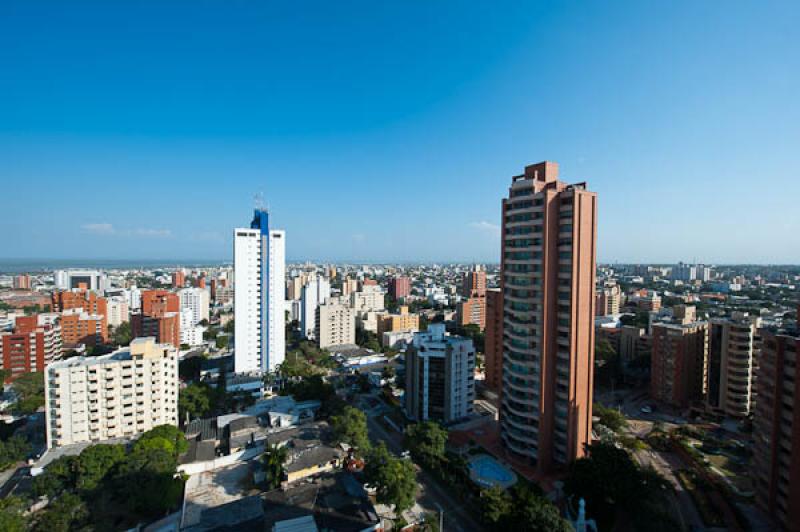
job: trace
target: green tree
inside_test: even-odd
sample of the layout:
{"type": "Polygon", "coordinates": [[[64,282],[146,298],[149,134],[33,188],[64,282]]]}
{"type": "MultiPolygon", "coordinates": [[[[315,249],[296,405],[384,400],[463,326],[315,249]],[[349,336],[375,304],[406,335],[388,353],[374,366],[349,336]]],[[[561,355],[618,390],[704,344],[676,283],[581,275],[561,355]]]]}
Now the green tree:
{"type": "Polygon", "coordinates": [[[224,349],[228,347],[229,343],[229,336],[225,335],[218,335],[215,340],[215,344],[218,349],[224,349]]]}
{"type": "Polygon", "coordinates": [[[191,419],[195,419],[205,417],[210,412],[212,391],[209,385],[204,383],[194,383],[187,386],[179,391],[179,415],[182,420],[187,416],[191,419]]]}
{"type": "Polygon", "coordinates": [[[421,423],[413,424],[406,426],[404,441],[406,447],[411,451],[415,458],[419,459],[428,464],[432,464],[444,458],[447,433],[438,423],[431,421],[427,421],[421,423]]]}
{"type": "Polygon", "coordinates": [[[63,456],[51,462],[46,468],[44,472],[33,479],[33,492],[36,497],[45,496],[51,499],[58,495],[65,490],[69,490],[75,487],[77,476],[77,466],[79,458],[76,456],[63,456]]]}
{"type": "Polygon", "coordinates": [[[26,506],[24,500],[15,496],[9,496],[0,500],[0,529],[4,532],[25,532],[28,527],[28,520],[25,514],[26,506]]]}
{"type": "Polygon", "coordinates": [[[77,474],[76,485],[79,490],[86,491],[91,491],[98,487],[101,482],[112,469],[126,460],[126,454],[124,445],[114,444],[101,444],[90,446],[83,450],[79,456],[76,470],[77,474]]]}
{"type": "Polygon", "coordinates": [[[500,525],[504,523],[512,513],[512,498],[506,491],[499,487],[493,486],[494,487],[482,490],[480,494],[480,502],[482,521],[494,529],[500,529],[500,525]]]}
{"type": "Polygon", "coordinates": [[[366,481],[376,488],[376,499],[379,503],[395,505],[395,513],[398,514],[412,506],[416,498],[417,488],[416,474],[412,463],[408,460],[397,458],[391,455],[383,442],[367,452],[366,463],[364,472],[366,481]]]}
{"type": "Polygon", "coordinates": [[[573,532],[573,528],[568,521],[562,518],[557,508],[549,501],[523,485],[518,485],[513,488],[514,508],[508,528],[527,532],[573,532]]]}
{"type": "Polygon", "coordinates": [[[184,481],[183,477],[175,474],[177,463],[175,456],[165,449],[145,446],[134,450],[125,462],[120,466],[116,480],[117,490],[131,511],[137,514],[151,519],[162,516],[179,505],[182,496],[184,481]]]}
{"type": "Polygon", "coordinates": [[[0,470],[4,470],[18,462],[26,458],[30,451],[31,447],[27,440],[23,437],[18,435],[13,435],[6,441],[0,440],[0,470]]]}
{"type": "Polygon", "coordinates": [[[161,448],[172,454],[176,458],[188,450],[188,443],[183,432],[173,425],[164,424],[157,426],[141,435],[134,447],[134,452],[138,449],[155,448],[161,448]]]}
{"type": "Polygon", "coordinates": [[[130,322],[123,322],[115,328],[112,334],[112,343],[116,345],[123,346],[128,346],[132,340],[133,336],[130,322]]]}
{"type": "Polygon", "coordinates": [[[80,529],[85,524],[89,517],[89,511],[84,501],[78,496],[72,493],[67,492],[60,496],[47,507],[47,510],[38,515],[36,523],[33,529],[36,532],[69,532],[72,530],[80,529]]]}
{"type": "Polygon", "coordinates": [[[13,409],[16,412],[23,415],[29,415],[35,413],[40,407],[44,406],[45,401],[44,392],[44,376],[42,372],[33,372],[23,374],[16,378],[13,383],[13,387],[19,398],[13,409]]]}
{"type": "Polygon", "coordinates": [[[285,447],[279,447],[275,445],[269,445],[266,449],[261,459],[265,472],[265,482],[267,490],[275,489],[279,487],[283,477],[283,466],[287,457],[287,451],[285,447]]]}
{"type": "Polygon", "coordinates": [[[600,418],[600,423],[607,427],[613,431],[618,432],[627,427],[628,423],[624,415],[619,412],[619,411],[612,408],[607,408],[598,403],[594,403],[593,408],[593,414],[600,418]]]}
{"type": "Polygon", "coordinates": [[[365,413],[353,407],[348,406],[344,408],[341,414],[331,417],[330,422],[334,440],[338,443],[344,442],[358,449],[363,452],[370,447],[365,413]]]}
{"type": "Polygon", "coordinates": [[[668,486],[665,480],[654,471],[640,468],[634,461],[626,450],[617,448],[613,444],[600,443],[590,446],[588,455],[573,462],[569,470],[565,483],[565,492],[575,501],[583,498],[586,503],[587,513],[598,521],[600,529],[612,529],[618,512],[626,513],[635,520],[648,521],[662,520],[662,516],[655,511],[668,486]]]}

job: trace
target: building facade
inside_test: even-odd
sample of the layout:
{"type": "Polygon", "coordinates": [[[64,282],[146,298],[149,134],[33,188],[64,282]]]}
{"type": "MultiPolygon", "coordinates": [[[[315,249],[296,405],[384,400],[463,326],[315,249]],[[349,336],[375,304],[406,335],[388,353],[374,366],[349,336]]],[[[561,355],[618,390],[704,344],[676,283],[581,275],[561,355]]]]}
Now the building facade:
{"type": "Polygon", "coordinates": [[[82,287],[86,290],[97,292],[101,292],[107,288],[107,277],[103,272],[96,270],[85,270],[69,269],[67,270],[56,270],[54,273],[54,283],[56,288],[60,290],[67,290],[78,289],[82,287]]]}
{"type": "Polygon", "coordinates": [[[497,393],[501,393],[502,385],[503,343],[503,306],[502,289],[489,289],[486,293],[486,317],[485,340],[485,383],[487,387],[497,393]]]}
{"type": "Polygon", "coordinates": [[[415,313],[409,313],[408,306],[403,305],[399,307],[397,314],[379,314],[377,317],[377,334],[380,336],[387,332],[393,332],[410,331],[415,332],[419,330],[419,315],[415,313]]]}
{"type": "Polygon", "coordinates": [[[447,423],[458,420],[470,415],[473,411],[473,402],[475,397],[474,382],[475,350],[471,339],[446,334],[444,324],[436,323],[429,326],[427,331],[415,333],[413,340],[406,353],[406,376],[405,409],[408,417],[417,421],[433,420],[447,423]]]}
{"type": "Polygon", "coordinates": [[[319,347],[323,349],[333,346],[349,344],[350,345],[355,344],[355,330],[356,326],[355,313],[351,307],[336,300],[330,300],[317,307],[316,329],[315,336],[319,343],[319,347]]]}
{"type": "Polygon", "coordinates": [[[209,315],[210,295],[208,291],[202,288],[192,287],[194,288],[186,288],[178,291],[178,295],[180,302],[180,310],[183,311],[187,309],[191,312],[193,325],[196,325],[203,321],[209,322],[209,315]]]}
{"type": "Polygon", "coordinates": [[[301,334],[308,339],[316,339],[316,318],[319,305],[326,303],[330,297],[330,283],[325,277],[314,277],[304,284],[301,291],[301,314],[300,318],[301,334]]]}
{"type": "Polygon", "coordinates": [[[502,281],[504,312],[502,390],[502,404],[500,412],[501,439],[508,456],[544,472],[562,469],[575,459],[583,456],[585,447],[591,440],[593,383],[597,196],[586,189],[586,183],[568,184],[558,180],[558,165],[550,161],[525,167],[524,173],[513,178],[508,197],[502,201],[502,281]]]}
{"type": "Polygon", "coordinates": [[[98,442],[112,438],[131,437],[163,424],[178,425],[178,354],[173,346],[156,343],[153,338],[136,338],[128,347],[107,355],[95,357],[75,357],[49,364],[46,371],[45,406],[47,447],[51,448],[83,442],[98,442]]]}
{"type": "Polygon", "coordinates": [[[411,291],[410,278],[403,276],[396,276],[398,277],[393,277],[388,280],[388,291],[390,296],[397,301],[405,298],[410,295],[411,291]]]}
{"type": "Polygon", "coordinates": [[[779,529],[794,532],[800,530],[800,451],[800,385],[797,368],[800,361],[800,308],[797,323],[781,329],[775,328],[761,329],[761,350],[756,376],[757,397],[753,422],[753,476],[757,503],[769,515],[773,517],[779,529]]]}
{"type": "Polygon", "coordinates": [[[462,326],[471,325],[477,325],[482,332],[485,328],[486,324],[486,300],[485,296],[476,296],[468,298],[459,302],[456,308],[456,319],[458,324],[462,326]]]}
{"type": "Polygon", "coordinates": [[[708,380],[708,322],[695,320],[695,307],[680,305],[675,308],[675,318],[668,322],[654,323],[652,327],[651,382],[651,398],[682,409],[705,399],[708,380]]]}
{"type": "Polygon", "coordinates": [[[7,371],[6,382],[10,382],[24,373],[35,372],[43,372],[48,364],[60,358],[62,354],[62,347],[61,328],[59,324],[41,320],[37,314],[32,316],[21,316],[16,318],[14,329],[9,332],[0,332],[0,361],[3,369],[7,371]]]}
{"type": "Polygon", "coordinates": [[[736,312],[729,318],[718,318],[710,320],[709,337],[709,358],[707,402],[710,407],[724,415],[739,418],[744,418],[750,415],[753,402],[754,371],[760,348],[760,338],[757,333],[761,325],[761,318],[752,317],[744,313],[736,312]]]}
{"type": "Polygon", "coordinates": [[[234,367],[237,373],[257,371],[270,372],[283,362],[285,355],[285,235],[284,231],[270,229],[268,211],[256,208],[250,229],[234,229],[234,283],[235,347],[234,367]]]}

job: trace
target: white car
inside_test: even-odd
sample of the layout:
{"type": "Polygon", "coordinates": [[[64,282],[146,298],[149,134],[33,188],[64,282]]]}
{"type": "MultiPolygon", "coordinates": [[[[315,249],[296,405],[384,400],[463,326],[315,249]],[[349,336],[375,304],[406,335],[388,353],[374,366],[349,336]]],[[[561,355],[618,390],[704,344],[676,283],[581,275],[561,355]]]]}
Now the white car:
{"type": "Polygon", "coordinates": [[[646,405],[640,408],[641,413],[648,414],[652,413],[652,407],[646,405]]]}

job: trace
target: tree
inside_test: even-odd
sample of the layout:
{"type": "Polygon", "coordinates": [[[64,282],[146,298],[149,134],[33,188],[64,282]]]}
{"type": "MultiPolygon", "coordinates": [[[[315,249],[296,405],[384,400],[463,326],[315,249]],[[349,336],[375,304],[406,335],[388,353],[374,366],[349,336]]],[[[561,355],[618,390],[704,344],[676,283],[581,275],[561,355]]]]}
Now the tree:
{"type": "Polygon", "coordinates": [[[129,345],[133,337],[132,330],[130,322],[123,322],[115,328],[112,335],[112,342],[117,345],[121,346],[125,346],[129,345]]]}
{"type": "Polygon", "coordinates": [[[416,458],[428,464],[432,464],[444,458],[447,433],[438,423],[431,421],[421,422],[423,423],[412,424],[407,426],[405,431],[404,444],[416,458]]]}
{"type": "Polygon", "coordinates": [[[558,510],[550,501],[535,493],[524,485],[517,485],[512,488],[514,501],[514,507],[509,529],[530,532],[573,532],[573,528],[568,521],[562,518],[558,510]]]}
{"type": "Polygon", "coordinates": [[[6,441],[0,440],[0,470],[4,470],[18,462],[26,458],[32,447],[24,437],[17,435],[13,435],[6,441]]]}
{"type": "Polygon", "coordinates": [[[225,335],[220,335],[215,338],[215,344],[218,349],[224,349],[228,347],[229,343],[229,336],[225,335]]]}
{"type": "Polygon", "coordinates": [[[588,455],[573,462],[565,482],[565,491],[575,501],[583,498],[586,503],[587,513],[597,520],[601,530],[612,528],[618,512],[625,512],[635,520],[658,520],[663,523],[663,516],[654,512],[668,485],[655,471],[642,469],[635,463],[627,451],[606,443],[599,443],[591,446],[588,455]]]}
{"type": "Polygon", "coordinates": [[[261,459],[265,472],[265,479],[266,489],[270,490],[278,488],[283,478],[283,465],[287,457],[287,451],[285,447],[279,447],[275,445],[268,445],[261,459]]]}
{"type": "Polygon", "coordinates": [[[512,501],[511,497],[506,491],[499,487],[494,486],[480,492],[481,514],[484,523],[490,526],[494,529],[499,529],[501,524],[512,512],[512,501]]]}
{"type": "Polygon", "coordinates": [[[72,489],[75,487],[77,475],[77,465],[79,458],[76,456],[62,456],[49,464],[46,468],[44,472],[33,479],[33,492],[36,497],[46,496],[51,499],[58,495],[63,491],[72,489]]]}
{"type": "Polygon", "coordinates": [[[396,458],[390,454],[384,442],[368,451],[364,473],[366,481],[376,488],[376,499],[379,503],[395,505],[395,513],[399,514],[412,506],[416,498],[417,488],[416,476],[413,464],[408,460],[396,458]]]}
{"type": "Polygon", "coordinates": [[[86,491],[91,491],[98,487],[100,483],[109,472],[116,466],[125,461],[126,457],[125,446],[116,444],[100,444],[88,447],[81,452],[78,459],[76,472],[77,472],[76,486],[79,490],[86,491]]]}
{"type": "Polygon", "coordinates": [[[0,529],[4,532],[25,532],[27,529],[27,519],[25,515],[26,506],[24,501],[20,498],[15,496],[8,496],[0,500],[0,529]]]}
{"type": "Polygon", "coordinates": [[[173,425],[164,424],[157,426],[141,435],[134,447],[134,451],[139,449],[158,448],[163,449],[172,454],[176,458],[188,450],[188,443],[183,432],[173,425]]]}
{"type": "Polygon", "coordinates": [[[40,372],[32,372],[30,373],[25,373],[16,378],[12,385],[19,398],[13,409],[16,412],[23,415],[29,415],[35,413],[40,407],[44,406],[45,401],[44,394],[44,375],[40,372]]]}
{"type": "Polygon", "coordinates": [[[72,530],[80,529],[89,517],[89,511],[84,501],[78,496],[72,493],[64,493],[49,505],[46,511],[39,515],[34,528],[34,532],[69,532],[72,530]]]}
{"type": "Polygon", "coordinates": [[[612,408],[607,408],[598,403],[594,403],[593,408],[593,414],[600,418],[600,423],[615,432],[619,432],[628,425],[627,419],[619,411],[612,408]]]}
{"type": "Polygon", "coordinates": [[[353,407],[348,406],[344,408],[341,414],[331,417],[330,422],[334,440],[338,443],[346,443],[358,449],[363,452],[370,447],[365,413],[353,407]]]}
{"type": "Polygon", "coordinates": [[[175,508],[180,502],[182,496],[184,480],[182,476],[175,476],[177,461],[174,455],[166,450],[152,447],[144,446],[134,450],[125,462],[121,465],[116,480],[116,490],[131,510],[137,514],[151,518],[156,518],[175,508]]]}
{"type": "Polygon", "coordinates": [[[187,415],[192,419],[201,418],[207,415],[211,408],[211,390],[209,385],[204,383],[193,383],[184,388],[179,391],[179,415],[181,419],[185,419],[187,415]]]}

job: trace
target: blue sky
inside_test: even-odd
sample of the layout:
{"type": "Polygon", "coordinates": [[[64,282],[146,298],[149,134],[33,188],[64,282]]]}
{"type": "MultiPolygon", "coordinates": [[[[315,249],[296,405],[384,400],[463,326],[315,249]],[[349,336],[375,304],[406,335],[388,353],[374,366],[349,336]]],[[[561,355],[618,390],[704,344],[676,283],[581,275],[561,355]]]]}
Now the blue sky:
{"type": "Polygon", "coordinates": [[[498,261],[500,204],[512,177],[528,164],[547,159],[559,162],[564,180],[584,181],[599,194],[599,259],[605,261],[800,262],[800,5],[796,2],[397,2],[24,2],[0,2],[0,258],[230,259],[232,228],[249,223],[254,193],[263,192],[275,225],[287,231],[287,254],[295,259],[416,261],[447,260],[498,261]]]}

